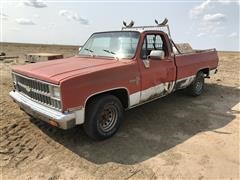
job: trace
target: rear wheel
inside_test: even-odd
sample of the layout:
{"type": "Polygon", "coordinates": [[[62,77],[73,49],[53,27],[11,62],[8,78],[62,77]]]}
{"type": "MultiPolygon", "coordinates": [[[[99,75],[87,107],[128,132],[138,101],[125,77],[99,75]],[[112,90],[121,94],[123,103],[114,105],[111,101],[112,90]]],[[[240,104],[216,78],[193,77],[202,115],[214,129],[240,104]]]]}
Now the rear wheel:
{"type": "Polygon", "coordinates": [[[200,71],[201,72],[198,72],[195,79],[192,83],[187,89],[188,94],[190,94],[192,96],[197,96],[201,95],[204,89],[204,73],[200,71]]]}
{"type": "Polygon", "coordinates": [[[123,114],[123,109],[122,105],[120,101],[117,97],[110,95],[105,95],[103,96],[97,97],[92,99],[89,103],[87,107],[86,115],[86,119],[84,124],[84,128],[87,135],[93,139],[97,140],[101,140],[106,139],[114,135],[119,128],[120,124],[123,114]]]}

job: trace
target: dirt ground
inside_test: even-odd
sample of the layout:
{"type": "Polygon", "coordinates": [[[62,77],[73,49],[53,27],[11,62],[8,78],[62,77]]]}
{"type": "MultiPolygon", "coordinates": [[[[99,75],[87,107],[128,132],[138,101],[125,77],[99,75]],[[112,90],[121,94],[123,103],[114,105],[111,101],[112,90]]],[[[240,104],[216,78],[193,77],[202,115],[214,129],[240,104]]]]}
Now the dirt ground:
{"type": "MultiPolygon", "coordinates": [[[[126,112],[124,121],[118,133],[110,139],[100,142],[91,141],[84,133],[82,127],[77,127],[66,131],[58,129],[36,119],[31,119],[12,102],[8,95],[12,88],[11,81],[11,66],[16,63],[0,62],[1,77],[0,82],[1,93],[0,98],[0,126],[1,132],[0,155],[1,179],[47,179],[51,180],[64,179],[161,179],[165,178],[190,179],[212,179],[227,178],[240,179],[239,148],[240,138],[239,134],[240,106],[240,52],[219,52],[220,62],[219,73],[212,78],[207,80],[204,94],[198,98],[189,97],[179,92],[126,112]]],[[[1,44],[1,50],[10,55],[20,55],[19,61],[22,62],[25,53],[36,52],[47,52],[62,53],[67,56],[76,54],[78,47],[70,46],[53,46],[35,45],[1,44]]]]}

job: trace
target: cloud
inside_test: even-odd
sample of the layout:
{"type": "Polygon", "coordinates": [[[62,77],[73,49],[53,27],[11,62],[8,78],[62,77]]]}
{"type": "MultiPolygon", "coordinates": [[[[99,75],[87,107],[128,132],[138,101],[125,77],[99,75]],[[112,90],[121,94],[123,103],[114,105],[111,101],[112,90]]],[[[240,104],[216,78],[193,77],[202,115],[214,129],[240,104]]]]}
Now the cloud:
{"type": "Polygon", "coordinates": [[[195,18],[202,14],[208,7],[211,1],[209,0],[202,2],[200,5],[196,6],[192,9],[190,11],[190,16],[191,18],[195,18]]]}
{"type": "Polygon", "coordinates": [[[48,24],[46,28],[50,29],[54,29],[56,26],[56,24],[52,22],[48,24]]]}
{"type": "Polygon", "coordinates": [[[223,34],[215,34],[214,37],[218,37],[216,38],[222,37],[225,35],[223,34]]]}
{"type": "Polygon", "coordinates": [[[235,32],[232,33],[227,36],[230,38],[238,37],[237,36],[239,35],[235,32]]]}
{"type": "Polygon", "coordinates": [[[216,35],[216,33],[218,33],[225,29],[225,26],[224,28],[223,23],[227,20],[226,15],[219,13],[215,13],[217,14],[207,14],[202,17],[202,19],[199,19],[198,26],[199,26],[198,28],[199,34],[197,36],[200,37],[199,33],[200,34],[209,35],[216,35]]]}
{"type": "Polygon", "coordinates": [[[39,18],[40,17],[39,14],[34,14],[33,17],[35,18],[39,18]]]}
{"type": "MultiPolygon", "coordinates": [[[[239,5],[240,2],[237,0],[217,0],[216,2],[218,2],[224,5],[227,5],[231,3],[238,3],[239,5]]],[[[214,2],[216,1],[212,1],[214,2]]]]}
{"type": "Polygon", "coordinates": [[[32,20],[24,18],[17,18],[16,21],[18,24],[23,25],[35,25],[35,24],[32,20]]]}
{"type": "MultiPolygon", "coordinates": [[[[196,25],[197,32],[196,36],[198,37],[207,36],[211,36],[218,37],[227,36],[223,31],[225,29],[225,25],[227,20],[227,16],[226,15],[221,13],[222,12],[217,12],[213,14],[208,12],[211,10],[216,10],[216,4],[218,6],[217,7],[222,6],[222,8],[225,8],[225,6],[230,5],[240,5],[240,1],[232,0],[206,0],[193,7],[189,12],[190,18],[195,21],[191,23],[196,25]]],[[[229,37],[237,37],[234,33],[229,35],[228,36],[229,37]]]]}
{"type": "Polygon", "coordinates": [[[10,30],[15,31],[20,31],[22,29],[15,27],[14,28],[10,28],[10,30]]]}
{"type": "Polygon", "coordinates": [[[219,3],[223,5],[228,5],[232,3],[238,3],[236,4],[240,5],[240,1],[232,0],[207,0],[201,3],[201,4],[196,6],[192,8],[189,12],[190,17],[194,19],[194,18],[198,18],[202,15],[209,9],[210,9],[210,5],[212,8],[214,2],[215,3],[219,3]]]}
{"type": "Polygon", "coordinates": [[[229,4],[233,1],[229,0],[217,0],[217,2],[219,2],[223,4],[229,4]]]}
{"type": "Polygon", "coordinates": [[[208,21],[220,21],[225,20],[226,15],[225,17],[225,15],[220,13],[215,13],[217,14],[208,14],[204,15],[203,20],[208,21]]]}
{"type": "Polygon", "coordinates": [[[196,36],[199,37],[201,37],[207,34],[203,33],[200,33],[196,36]]]}
{"type": "Polygon", "coordinates": [[[76,13],[70,11],[64,10],[60,10],[59,13],[59,15],[65,17],[67,20],[76,21],[84,25],[88,25],[89,23],[88,19],[85,19],[81,17],[76,13]]]}
{"type": "Polygon", "coordinates": [[[203,21],[211,23],[218,23],[222,22],[226,20],[226,15],[219,13],[215,13],[217,14],[207,14],[203,16],[203,21]]]}
{"type": "Polygon", "coordinates": [[[5,13],[0,13],[0,19],[3,20],[7,20],[8,19],[8,15],[4,14],[5,13]]]}
{"type": "Polygon", "coordinates": [[[36,8],[44,8],[48,6],[42,1],[40,0],[27,0],[23,2],[25,4],[23,5],[30,6],[36,8]]]}

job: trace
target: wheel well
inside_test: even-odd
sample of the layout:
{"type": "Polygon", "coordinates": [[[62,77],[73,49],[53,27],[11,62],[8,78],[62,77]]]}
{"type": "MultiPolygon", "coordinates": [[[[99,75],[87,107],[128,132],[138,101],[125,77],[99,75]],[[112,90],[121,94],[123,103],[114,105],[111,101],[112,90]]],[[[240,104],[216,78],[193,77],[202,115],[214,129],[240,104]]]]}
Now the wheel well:
{"type": "Polygon", "coordinates": [[[115,96],[120,100],[122,104],[125,109],[128,108],[129,104],[129,97],[128,92],[127,90],[122,88],[123,89],[117,89],[104,92],[91,96],[88,100],[87,98],[87,101],[85,105],[85,107],[87,107],[89,103],[90,101],[91,103],[91,100],[97,97],[104,95],[111,95],[115,96]]]}
{"type": "Polygon", "coordinates": [[[209,68],[205,68],[200,70],[199,71],[199,72],[203,72],[205,75],[206,76],[210,75],[209,74],[209,68]]]}

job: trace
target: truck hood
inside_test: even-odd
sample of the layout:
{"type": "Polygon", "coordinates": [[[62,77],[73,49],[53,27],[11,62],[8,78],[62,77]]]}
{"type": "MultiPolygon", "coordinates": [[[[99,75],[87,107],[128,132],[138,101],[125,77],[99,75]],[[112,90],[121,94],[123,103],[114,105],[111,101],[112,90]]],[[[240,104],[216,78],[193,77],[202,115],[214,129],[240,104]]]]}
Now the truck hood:
{"type": "Polygon", "coordinates": [[[21,65],[13,67],[13,72],[21,74],[30,77],[49,82],[54,84],[58,84],[64,79],[78,75],[87,74],[92,72],[124,65],[125,63],[118,61],[114,59],[92,58],[80,57],[72,57],[70,58],[47,61],[24,65],[21,65]]]}

